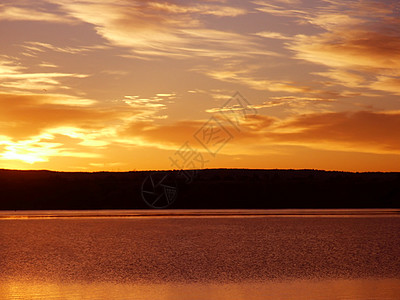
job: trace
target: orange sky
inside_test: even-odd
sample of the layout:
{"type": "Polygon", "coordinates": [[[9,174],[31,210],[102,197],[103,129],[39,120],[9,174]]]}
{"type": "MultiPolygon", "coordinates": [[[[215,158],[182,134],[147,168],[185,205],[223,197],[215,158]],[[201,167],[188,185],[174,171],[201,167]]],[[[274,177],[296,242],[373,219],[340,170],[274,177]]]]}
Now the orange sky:
{"type": "Polygon", "coordinates": [[[182,167],[211,168],[219,167],[242,168],[306,168],[353,171],[400,171],[400,4],[396,1],[304,1],[296,0],[252,1],[206,0],[200,1],[88,0],[7,0],[0,3],[0,168],[75,171],[166,169],[182,167]]]}

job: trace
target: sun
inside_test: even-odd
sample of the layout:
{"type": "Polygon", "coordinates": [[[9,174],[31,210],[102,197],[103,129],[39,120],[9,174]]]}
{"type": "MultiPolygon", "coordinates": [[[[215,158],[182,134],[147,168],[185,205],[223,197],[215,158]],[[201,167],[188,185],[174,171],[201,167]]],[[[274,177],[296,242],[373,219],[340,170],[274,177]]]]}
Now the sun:
{"type": "Polygon", "coordinates": [[[53,153],[57,150],[53,148],[60,144],[54,143],[46,143],[41,141],[42,136],[31,139],[14,142],[10,140],[4,141],[2,143],[4,146],[4,152],[0,154],[2,159],[10,160],[14,160],[21,161],[25,163],[32,164],[39,162],[44,162],[48,161],[48,157],[55,154],[53,153]]]}
{"type": "Polygon", "coordinates": [[[47,161],[45,158],[41,157],[41,155],[37,153],[29,153],[13,152],[9,150],[2,154],[2,158],[4,159],[13,160],[18,160],[22,161],[26,163],[33,164],[37,162],[42,162],[47,161]]]}

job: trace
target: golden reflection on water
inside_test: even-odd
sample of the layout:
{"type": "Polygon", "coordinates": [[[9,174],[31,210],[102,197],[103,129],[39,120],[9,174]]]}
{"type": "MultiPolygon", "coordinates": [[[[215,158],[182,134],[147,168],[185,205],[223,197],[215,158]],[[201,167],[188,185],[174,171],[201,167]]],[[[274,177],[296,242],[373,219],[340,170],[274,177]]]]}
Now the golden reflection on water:
{"type": "Polygon", "coordinates": [[[182,284],[176,283],[154,284],[128,284],[104,282],[88,283],[67,283],[18,281],[4,282],[0,284],[0,299],[116,299],[185,299],[189,300],[206,299],[224,300],[229,299],[272,299],[277,300],[296,299],[300,300],[317,299],[346,299],[350,300],[359,299],[400,299],[400,279],[353,279],[351,280],[300,280],[233,283],[220,284],[214,283],[200,283],[182,284]]]}
{"type": "Polygon", "coordinates": [[[286,211],[271,215],[259,215],[267,212],[257,212],[253,215],[240,215],[249,211],[224,211],[219,215],[211,215],[218,212],[188,212],[174,211],[171,215],[157,216],[141,212],[121,211],[109,216],[104,212],[48,213],[39,212],[24,214],[5,213],[0,221],[0,300],[21,299],[186,299],[282,299],[400,300],[400,218],[398,212],[363,212],[335,211],[333,215],[320,217],[316,211],[295,215],[286,211]]]}
{"type": "Polygon", "coordinates": [[[400,217],[400,209],[244,209],[206,209],[201,210],[197,209],[145,210],[83,210],[79,211],[63,210],[17,211],[0,211],[0,220],[48,219],[64,219],[89,218],[93,219],[106,218],[137,218],[176,217],[174,218],[215,217],[219,218],[226,217],[230,218],[237,217],[243,218],[246,217],[260,217],[264,216],[273,217],[326,217],[330,218],[335,217],[343,218],[366,217],[380,217],[385,216],[400,217]]]}

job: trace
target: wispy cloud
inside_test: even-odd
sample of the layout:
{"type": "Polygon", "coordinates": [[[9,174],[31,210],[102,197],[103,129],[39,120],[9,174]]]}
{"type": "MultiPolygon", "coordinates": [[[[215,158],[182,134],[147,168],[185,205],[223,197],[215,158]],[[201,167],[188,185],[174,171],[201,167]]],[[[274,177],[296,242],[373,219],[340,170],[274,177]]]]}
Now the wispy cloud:
{"type": "Polygon", "coordinates": [[[199,72],[202,72],[211,77],[222,81],[231,82],[248,86],[256,90],[267,91],[296,93],[300,93],[315,92],[311,87],[303,86],[298,83],[285,80],[272,80],[253,77],[248,70],[211,70],[199,69],[199,72]]]}
{"type": "Polygon", "coordinates": [[[257,4],[256,10],[266,13],[278,16],[290,17],[297,18],[301,18],[307,15],[307,12],[303,10],[305,9],[295,8],[291,8],[290,5],[293,4],[298,4],[298,2],[296,1],[277,1],[273,4],[269,1],[252,1],[256,6],[257,4]]]}
{"type": "Polygon", "coordinates": [[[122,1],[116,4],[110,1],[97,2],[91,1],[80,2],[76,1],[56,1],[61,6],[65,13],[75,18],[93,25],[99,35],[114,45],[128,48],[139,57],[154,56],[181,58],[189,58],[194,56],[219,58],[224,57],[240,57],[251,55],[268,55],[272,53],[260,45],[249,35],[207,28],[201,19],[200,15],[208,15],[216,17],[235,17],[249,13],[246,9],[219,3],[209,4],[200,4],[192,3],[184,5],[166,1],[134,1],[128,2],[122,1]]]}
{"type": "Polygon", "coordinates": [[[4,20],[7,21],[37,21],[41,22],[64,23],[74,23],[76,20],[65,15],[60,14],[60,12],[50,12],[45,10],[43,6],[38,5],[37,7],[33,8],[30,5],[31,3],[23,1],[19,1],[12,4],[9,3],[5,4],[0,4],[0,21],[4,20]]]}
{"type": "Polygon", "coordinates": [[[256,35],[265,38],[278,39],[283,40],[287,40],[292,38],[280,33],[276,32],[264,31],[260,32],[254,34],[256,35]]]}
{"type": "MultiPolygon", "coordinates": [[[[244,154],[251,152],[253,143],[264,145],[299,145],[315,149],[335,151],[352,151],[365,153],[386,154],[400,154],[400,141],[397,133],[400,129],[400,114],[396,112],[383,112],[358,111],[354,112],[340,112],[336,113],[328,112],[311,113],[280,120],[262,115],[249,116],[241,126],[241,133],[236,135],[228,151],[244,154]]],[[[172,125],[160,125],[145,129],[145,123],[135,123],[125,134],[129,133],[142,136],[142,139],[160,145],[179,145],[192,136],[201,125],[200,121],[194,122],[179,122],[172,125]]],[[[227,128],[233,132],[235,128],[227,128]]]]}
{"type": "Polygon", "coordinates": [[[221,5],[197,4],[189,6],[190,5],[179,5],[171,3],[163,2],[149,2],[148,5],[155,10],[163,11],[171,13],[180,14],[195,13],[207,15],[212,15],[222,17],[234,17],[248,13],[245,9],[238,7],[227,6],[221,5]]]}
{"type": "Polygon", "coordinates": [[[69,89],[69,87],[61,83],[60,79],[65,78],[85,78],[89,76],[85,74],[80,74],[56,72],[45,72],[41,73],[35,72],[27,72],[27,67],[22,66],[17,59],[5,59],[0,57],[0,86],[9,90],[18,91],[27,91],[48,90],[58,88],[69,89]]]}
{"type": "Polygon", "coordinates": [[[162,111],[167,109],[167,103],[174,103],[175,95],[174,93],[164,94],[159,93],[155,96],[148,98],[143,98],[139,96],[126,96],[121,100],[125,103],[129,105],[134,113],[133,119],[137,120],[160,119],[165,119],[169,117],[165,114],[160,114],[162,111]]]}
{"type": "Polygon", "coordinates": [[[82,46],[80,47],[62,47],[56,46],[48,43],[29,41],[31,42],[26,42],[20,46],[24,50],[23,55],[30,56],[37,56],[38,53],[43,53],[51,51],[72,54],[80,54],[78,53],[84,54],[88,52],[93,51],[105,49],[109,49],[109,46],[103,45],[82,46]]]}
{"type": "Polygon", "coordinates": [[[101,108],[94,109],[95,101],[71,96],[59,95],[21,94],[22,95],[10,94],[0,94],[0,132],[8,136],[17,138],[31,136],[39,134],[45,129],[56,127],[63,125],[72,125],[76,127],[86,128],[91,126],[98,127],[99,122],[107,122],[119,117],[126,116],[129,114],[128,110],[121,111],[116,108],[112,109],[108,108],[101,108]]]}
{"type": "Polygon", "coordinates": [[[382,2],[364,1],[355,1],[347,3],[336,1],[326,1],[326,5],[314,11],[308,11],[306,16],[300,16],[303,21],[323,29],[322,33],[312,35],[298,34],[286,43],[287,48],[293,51],[296,58],[328,67],[329,71],[314,73],[334,80],[338,84],[352,88],[367,88],[390,92],[397,94],[398,90],[392,85],[400,75],[400,32],[397,19],[392,17],[395,7],[395,1],[382,2]]]}
{"type": "Polygon", "coordinates": [[[280,129],[284,129],[287,132],[279,133],[273,132],[265,134],[274,141],[295,144],[301,144],[320,149],[334,150],[339,151],[355,151],[369,153],[393,153],[400,154],[400,141],[397,134],[400,129],[400,114],[397,112],[381,112],[360,111],[356,112],[349,112],[329,113],[311,114],[300,116],[280,126],[280,129]]]}

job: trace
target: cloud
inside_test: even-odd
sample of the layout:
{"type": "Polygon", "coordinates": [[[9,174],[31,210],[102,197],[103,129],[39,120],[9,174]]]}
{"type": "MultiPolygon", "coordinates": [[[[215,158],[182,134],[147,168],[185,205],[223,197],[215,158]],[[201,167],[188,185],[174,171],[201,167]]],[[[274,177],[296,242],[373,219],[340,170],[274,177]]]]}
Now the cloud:
{"type": "Polygon", "coordinates": [[[398,95],[400,95],[400,78],[398,77],[381,76],[377,76],[377,80],[370,85],[371,88],[377,90],[383,91],[391,93],[398,95]]]}
{"type": "Polygon", "coordinates": [[[309,14],[305,19],[309,23],[315,25],[324,29],[328,31],[335,30],[339,27],[347,28],[357,26],[366,22],[362,18],[348,15],[343,13],[343,11],[339,11],[339,7],[335,8],[331,8],[335,10],[332,12],[326,9],[316,15],[309,14]]]}
{"type": "Polygon", "coordinates": [[[59,67],[55,64],[46,62],[43,62],[38,65],[39,67],[48,68],[55,68],[59,67]]]}
{"type": "Polygon", "coordinates": [[[289,45],[289,48],[296,52],[296,58],[324,65],[331,69],[326,72],[319,72],[315,74],[333,79],[337,83],[350,88],[368,88],[374,90],[386,91],[398,95],[400,90],[396,87],[400,74],[400,30],[394,31],[385,31],[377,32],[348,28],[310,37],[308,36],[297,36],[295,41],[289,45]]]}
{"type": "Polygon", "coordinates": [[[132,114],[128,106],[102,107],[95,101],[87,99],[65,95],[54,94],[50,95],[26,94],[22,95],[8,94],[0,94],[0,159],[8,161],[19,161],[30,164],[49,161],[53,157],[98,158],[102,156],[102,147],[109,145],[115,137],[115,128],[123,125],[132,114]]]}
{"type": "Polygon", "coordinates": [[[60,47],[47,43],[30,41],[23,43],[20,47],[24,50],[23,55],[28,56],[35,57],[39,53],[45,53],[51,51],[63,53],[73,54],[84,53],[91,51],[106,49],[110,48],[109,46],[103,45],[82,46],[78,47],[60,47]]]}
{"type": "Polygon", "coordinates": [[[161,119],[165,119],[168,117],[166,114],[162,115],[158,114],[162,111],[168,109],[166,104],[174,102],[175,94],[170,94],[158,94],[155,96],[148,98],[142,98],[139,96],[125,96],[122,101],[130,106],[133,110],[134,114],[133,118],[136,120],[161,119]]]}
{"type": "Polygon", "coordinates": [[[54,136],[47,134],[35,136],[29,138],[16,141],[12,141],[3,136],[0,140],[0,145],[4,146],[3,150],[0,153],[0,159],[7,160],[21,161],[29,164],[33,164],[39,162],[47,162],[50,158],[55,156],[60,157],[69,157],[92,158],[100,157],[100,155],[95,153],[85,152],[81,149],[70,149],[64,145],[64,140],[54,141],[54,136]]]}
{"type": "Polygon", "coordinates": [[[335,83],[336,83],[349,87],[356,88],[362,86],[363,86],[366,81],[366,79],[361,75],[341,69],[331,69],[328,71],[322,72],[318,72],[312,73],[321,76],[326,77],[330,79],[335,83]]]}
{"type": "Polygon", "coordinates": [[[201,16],[205,15],[217,17],[235,17],[249,13],[242,7],[229,6],[223,3],[203,4],[195,3],[185,4],[177,4],[171,1],[122,1],[117,4],[113,1],[55,1],[55,4],[59,5],[65,13],[83,22],[92,24],[99,35],[115,46],[128,48],[137,57],[149,58],[159,56],[177,58],[208,57],[218,58],[225,57],[243,57],[251,55],[269,55],[273,54],[255,40],[252,36],[233,32],[223,31],[207,27],[201,16]]]}
{"type": "Polygon", "coordinates": [[[0,74],[17,74],[24,68],[22,67],[16,63],[14,58],[4,55],[0,55],[0,74]]]}
{"type": "Polygon", "coordinates": [[[160,93],[156,94],[156,96],[161,97],[165,97],[174,98],[176,94],[174,93],[160,93]]]}
{"type": "Polygon", "coordinates": [[[273,132],[264,134],[273,141],[283,143],[301,145],[305,145],[312,148],[342,151],[353,151],[371,153],[393,153],[400,154],[400,141],[399,137],[400,127],[400,113],[396,112],[382,112],[359,111],[355,112],[319,113],[299,116],[289,121],[283,123],[273,132]]]}
{"type": "Polygon", "coordinates": [[[136,96],[127,96],[121,101],[115,101],[111,103],[103,103],[89,99],[74,96],[59,94],[10,94],[0,93],[0,159],[7,160],[20,161],[31,164],[35,163],[46,162],[52,157],[101,158],[110,145],[131,145],[147,145],[140,140],[141,132],[137,132],[134,136],[125,139],[119,134],[126,130],[133,121],[147,126],[141,128],[144,132],[153,126],[154,120],[166,118],[166,114],[160,115],[161,111],[165,110],[168,103],[174,103],[175,93],[164,93],[147,99],[136,96]]]}
{"type": "Polygon", "coordinates": [[[289,111],[292,113],[309,113],[314,112],[329,111],[332,107],[332,103],[335,99],[316,97],[310,97],[288,96],[279,97],[270,97],[269,100],[265,101],[261,104],[251,106],[256,109],[269,108],[273,107],[280,106],[287,111],[289,111]]]}
{"type": "Polygon", "coordinates": [[[4,57],[0,57],[0,86],[7,89],[16,92],[38,90],[46,90],[58,88],[69,89],[69,87],[64,85],[60,82],[60,78],[85,78],[89,76],[85,74],[54,72],[33,72],[31,73],[27,72],[27,67],[22,66],[16,58],[11,59],[3,56],[4,57]]]}
{"type": "Polygon", "coordinates": [[[177,14],[195,13],[207,15],[212,15],[220,17],[234,17],[248,13],[245,9],[236,7],[225,6],[221,5],[211,5],[197,4],[190,6],[177,5],[175,4],[164,2],[151,2],[147,5],[155,10],[163,11],[165,12],[177,14]]]}
{"type": "MultiPolygon", "coordinates": [[[[187,143],[194,150],[199,151],[205,155],[207,154],[207,150],[198,140],[194,138],[195,133],[199,132],[202,137],[201,130],[208,120],[196,120],[188,121],[180,121],[169,124],[156,124],[148,122],[132,122],[124,131],[120,131],[118,135],[121,143],[126,144],[130,143],[145,146],[154,147],[160,149],[177,151],[182,146],[187,143]]],[[[228,131],[231,138],[228,143],[222,150],[220,154],[234,155],[239,153],[244,154],[250,148],[242,145],[243,141],[247,139],[251,143],[257,139],[257,130],[265,128],[275,122],[272,118],[264,116],[258,116],[250,115],[245,121],[241,123],[241,130],[239,131],[227,120],[221,117],[217,117],[219,123],[214,124],[213,134],[212,138],[219,139],[226,136],[228,131]],[[225,136],[221,136],[221,133],[225,134],[225,136]],[[228,147],[230,143],[232,147],[228,147]]],[[[204,139],[204,144],[207,145],[207,143],[204,139]]]]}
{"type": "Polygon", "coordinates": [[[324,65],[337,68],[351,69],[378,74],[385,73],[396,75],[400,75],[399,71],[400,67],[400,31],[394,32],[387,31],[377,32],[349,28],[346,30],[340,30],[326,33],[315,36],[298,35],[292,43],[287,46],[296,53],[297,58],[324,65]]]}
{"type": "MultiPolygon", "coordinates": [[[[246,154],[253,153],[253,145],[268,145],[272,146],[283,145],[301,146],[314,149],[344,152],[356,152],[380,154],[400,154],[400,141],[398,132],[400,132],[400,113],[396,111],[390,112],[354,111],[356,112],[320,112],[294,116],[289,118],[279,119],[263,115],[249,115],[241,124],[239,132],[227,122],[221,121],[226,130],[232,133],[234,137],[221,154],[246,154]]],[[[133,136],[139,138],[144,144],[158,147],[162,149],[178,149],[185,141],[189,141],[192,146],[200,150],[201,146],[193,138],[193,134],[202,127],[205,121],[184,121],[166,125],[156,125],[146,122],[133,122],[120,136],[133,136]]]]}
{"type": "Polygon", "coordinates": [[[39,90],[57,88],[69,88],[66,86],[61,86],[61,82],[55,78],[58,78],[68,77],[73,78],[84,78],[89,76],[83,74],[61,73],[22,73],[18,74],[12,73],[4,73],[0,75],[0,86],[8,88],[26,90],[39,90]]]}
{"type": "Polygon", "coordinates": [[[259,79],[254,77],[250,75],[248,70],[212,70],[198,69],[198,71],[203,73],[215,79],[223,81],[237,83],[245,85],[257,90],[267,91],[297,93],[318,92],[309,87],[300,85],[294,82],[285,80],[277,80],[259,79]]]}
{"type": "Polygon", "coordinates": [[[278,39],[284,40],[288,40],[292,38],[277,32],[263,31],[261,32],[255,33],[255,35],[265,38],[278,39]]]}
{"type": "Polygon", "coordinates": [[[393,17],[396,2],[392,1],[383,2],[365,1],[342,2],[331,0],[326,5],[312,11],[308,11],[306,15],[300,17],[302,21],[320,28],[323,32],[312,35],[298,34],[286,42],[286,48],[292,50],[295,58],[328,67],[328,71],[313,73],[332,79],[336,83],[351,88],[365,88],[390,92],[398,95],[398,91],[393,85],[400,75],[400,28],[398,19],[393,17]]]}
{"type": "Polygon", "coordinates": [[[256,35],[267,38],[280,39],[285,40],[285,47],[294,53],[294,58],[327,67],[328,71],[316,72],[312,74],[330,78],[333,82],[319,82],[323,85],[334,83],[351,88],[366,88],[389,92],[398,95],[398,90],[394,85],[400,75],[400,22],[396,12],[398,8],[397,1],[346,1],[328,0],[317,3],[310,8],[297,1],[253,1],[258,11],[281,17],[290,18],[291,21],[301,25],[312,25],[317,31],[313,34],[300,34],[289,36],[267,31],[257,33],[256,35]]]}
{"type": "Polygon", "coordinates": [[[41,22],[64,23],[74,23],[75,20],[58,12],[52,12],[46,11],[43,7],[39,5],[33,9],[29,7],[29,3],[25,3],[24,1],[19,1],[16,3],[12,3],[15,5],[5,4],[0,4],[0,21],[34,21],[41,22]],[[27,5],[26,7],[20,7],[21,3],[27,5]]]}
{"type": "Polygon", "coordinates": [[[189,139],[191,139],[196,130],[202,125],[203,121],[179,121],[171,124],[157,125],[151,122],[141,122],[133,121],[125,130],[121,132],[121,136],[138,138],[148,145],[153,145],[165,149],[175,149],[189,139]]]}
{"type": "Polygon", "coordinates": [[[279,3],[271,4],[270,2],[264,1],[252,1],[253,4],[257,5],[256,10],[262,12],[270,14],[277,16],[289,17],[294,18],[301,18],[307,15],[307,12],[303,9],[305,8],[288,8],[293,4],[298,4],[298,2],[296,1],[278,1],[279,3]]]}
{"type": "Polygon", "coordinates": [[[104,126],[99,124],[105,124],[110,121],[129,116],[131,112],[127,109],[118,112],[118,108],[101,108],[93,109],[95,102],[88,99],[81,99],[77,97],[60,95],[42,95],[32,94],[28,95],[0,94],[0,135],[4,135],[19,139],[40,134],[46,129],[68,125],[81,128],[100,128],[104,126]]]}
{"type": "MultiPolygon", "coordinates": [[[[214,113],[238,111],[239,112],[245,111],[248,117],[249,112],[255,112],[259,109],[268,108],[279,106],[282,106],[286,108],[297,109],[303,108],[302,109],[306,108],[310,110],[321,110],[320,106],[324,106],[329,107],[327,103],[335,101],[332,99],[313,97],[284,96],[282,97],[271,97],[266,101],[265,101],[260,104],[255,104],[247,105],[244,109],[244,107],[238,105],[233,107],[215,107],[207,109],[206,108],[206,112],[214,114],[214,113]]],[[[304,110],[300,111],[304,113],[304,110]]]]}

